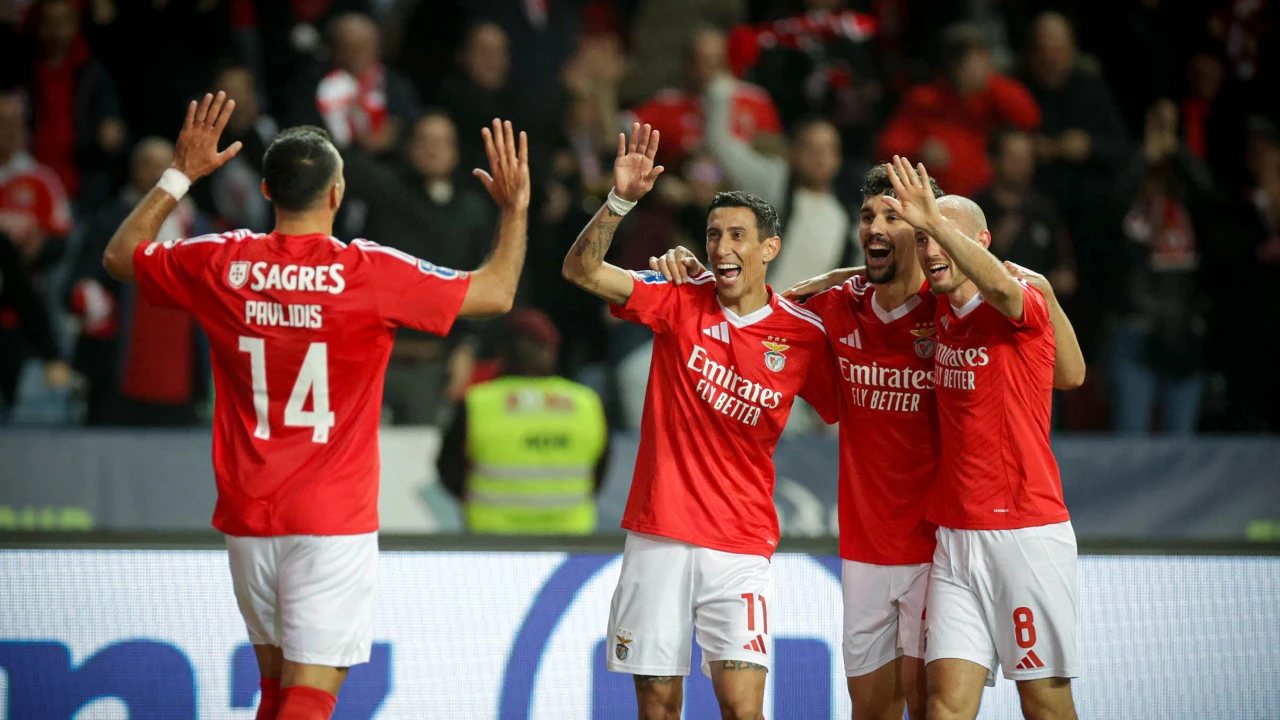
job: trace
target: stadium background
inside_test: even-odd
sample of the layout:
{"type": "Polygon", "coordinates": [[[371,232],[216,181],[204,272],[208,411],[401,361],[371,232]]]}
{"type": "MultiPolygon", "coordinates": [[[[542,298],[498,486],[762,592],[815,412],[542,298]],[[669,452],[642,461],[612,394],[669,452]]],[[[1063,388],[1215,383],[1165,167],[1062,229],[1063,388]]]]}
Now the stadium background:
{"type": "MultiPolygon", "coordinates": [[[[1001,252],[1049,275],[1077,327],[1090,367],[1087,385],[1055,402],[1055,446],[1080,543],[1081,717],[1280,718],[1280,460],[1275,271],[1280,260],[1280,146],[1273,3],[1266,0],[1067,2],[975,0],[630,0],[310,0],[0,1],[0,251],[7,261],[0,303],[0,374],[17,382],[0,436],[0,718],[250,718],[255,686],[218,539],[207,527],[212,504],[206,360],[188,318],[150,315],[100,273],[100,247],[166,150],[191,96],[226,88],[240,104],[230,133],[247,144],[239,161],[197,187],[174,232],[270,225],[269,209],[255,199],[261,151],[279,126],[324,123],[344,144],[350,198],[337,234],[369,237],[447,266],[474,267],[490,244],[493,210],[467,171],[480,163],[478,127],[497,114],[530,132],[535,186],[529,254],[518,303],[545,310],[562,332],[561,371],[600,390],[613,428],[613,452],[600,499],[600,531],[594,538],[507,543],[462,535],[456,504],[439,486],[434,460],[453,405],[469,382],[494,374],[501,324],[468,323],[443,342],[399,337],[383,438],[384,579],[374,663],[354,673],[336,717],[416,717],[405,708],[430,708],[430,717],[632,717],[634,701],[624,681],[603,671],[603,633],[649,350],[645,331],[609,322],[600,303],[559,279],[560,258],[608,190],[611,135],[634,115],[659,124],[669,173],[622,228],[610,259],[631,269],[678,242],[699,252],[703,206],[716,188],[740,186],[741,172],[704,133],[695,102],[708,79],[727,72],[742,80],[729,115],[735,135],[789,178],[806,178],[846,213],[856,211],[858,179],[871,162],[900,150],[943,170],[945,188],[983,198],[1001,252]],[[832,123],[841,142],[815,148],[798,132],[813,115],[832,123]],[[957,88],[969,97],[970,122],[958,128],[952,116],[957,88]],[[24,148],[47,170],[31,169],[13,152],[24,148]]],[[[820,718],[848,713],[840,669],[834,511],[835,437],[799,411],[779,450],[777,500],[785,531],[778,564],[777,666],[769,687],[772,718],[820,718]]],[[[858,258],[855,243],[792,236],[775,285],[858,258]]],[[[1016,717],[1012,685],[1002,681],[986,698],[982,718],[1016,717]]],[[[685,715],[706,716],[709,683],[694,679],[685,715]]]]}

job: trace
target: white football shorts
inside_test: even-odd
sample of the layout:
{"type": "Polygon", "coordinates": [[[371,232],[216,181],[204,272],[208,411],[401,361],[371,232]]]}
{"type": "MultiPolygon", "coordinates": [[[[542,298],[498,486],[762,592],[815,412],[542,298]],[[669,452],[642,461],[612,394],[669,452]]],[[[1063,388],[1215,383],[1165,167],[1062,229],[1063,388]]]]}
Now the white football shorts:
{"type": "Polygon", "coordinates": [[[842,560],[843,614],[843,649],[846,677],[856,677],[870,673],[902,656],[924,658],[924,614],[930,567],[929,563],[903,565],[880,565],[842,560]]]}
{"type": "Polygon", "coordinates": [[[1070,678],[1078,676],[1076,652],[1076,601],[1077,555],[1076,539],[1070,521],[1046,526],[1007,530],[970,530],[939,528],[927,599],[928,612],[926,662],[947,658],[964,659],[988,667],[988,685],[994,685],[994,672],[1002,666],[1005,678],[1017,681],[1053,677],[1070,678]]]}
{"type": "Polygon", "coordinates": [[[653,676],[688,676],[694,631],[703,656],[702,671],[710,676],[710,663],[729,660],[750,662],[769,668],[773,650],[768,627],[769,605],[773,600],[771,563],[766,557],[713,550],[662,537],[629,532],[625,543],[620,577],[610,608],[608,669],[615,672],[653,676]]]}
{"type": "Polygon", "coordinates": [[[235,596],[253,644],[281,646],[285,659],[297,663],[334,667],[347,667],[368,662],[371,654],[378,553],[377,532],[357,535],[320,536],[226,537],[235,596]]]}

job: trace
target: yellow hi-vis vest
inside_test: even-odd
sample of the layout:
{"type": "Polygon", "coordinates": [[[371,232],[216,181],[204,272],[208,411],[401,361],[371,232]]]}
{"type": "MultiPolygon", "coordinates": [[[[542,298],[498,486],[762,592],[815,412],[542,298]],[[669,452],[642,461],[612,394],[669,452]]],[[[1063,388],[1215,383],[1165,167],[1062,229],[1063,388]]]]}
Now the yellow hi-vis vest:
{"type": "Polygon", "coordinates": [[[490,534],[553,534],[580,535],[593,533],[597,522],[594,496],[594,469],[606,446],[607,424],[600,399],[593,389],[560,377],[526,377],[510,376],[475,385],[467,391],[467,454],[470,464],[464,507],[467,525],[472,532],[490,534]]]}

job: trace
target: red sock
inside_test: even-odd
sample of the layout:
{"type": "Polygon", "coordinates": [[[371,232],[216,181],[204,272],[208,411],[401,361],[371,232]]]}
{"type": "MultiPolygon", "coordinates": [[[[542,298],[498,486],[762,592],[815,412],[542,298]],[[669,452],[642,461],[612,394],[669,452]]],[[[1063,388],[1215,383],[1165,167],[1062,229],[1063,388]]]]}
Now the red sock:
{"type": "Polygon", "coordinates": [[[261,698],[258,710],[255,720],[275,720],[280,704],[280,678],[262,678],[260,683],[261,691],[261,698]]]}
{"type": "Polygon", "coordinates": [[[305,686],[292,686],[282,689],[282,701],[275,720],[329,720],[338,699],[333,695],[321,689],[305,686]]]}

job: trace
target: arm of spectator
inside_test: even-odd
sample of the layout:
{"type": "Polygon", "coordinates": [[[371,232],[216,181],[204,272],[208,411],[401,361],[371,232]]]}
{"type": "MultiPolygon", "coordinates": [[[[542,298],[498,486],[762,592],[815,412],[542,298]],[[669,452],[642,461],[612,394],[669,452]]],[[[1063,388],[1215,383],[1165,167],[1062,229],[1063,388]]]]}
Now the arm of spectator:
{"type": "Polygon", "coordinates": [[[1003,265],[1011,276],[1025,281],[1043,294],[1048,305],[1050,321],[1054,331],[1055,345],[1054,388],[1061,390],[1076,389],[1082,385],[1086,376],[1086,365],[1080,345],[1072,324],[1058,302],[1054,288],[1045,276],[1012,262],[1006,261],[1003,265]]]}
{"type": "Polygon", "coordinates": [[[1034,98],[1025,86],[1014,78],[994,74],[989,78],[987,91],[1005,124],[1011,125],[1024,130],[1032,131],[1038,128],[1041,122],[1041,112],[1034,98]]]}
{"type": "Polygon", "coordinates": [[[783,158],[764,156],[732,134],[730,113],[736,81],[726,74],[712,82],[703,97],[704,124],[703,142],[724,169],[731,184],[758,196],[775,207],[781,206],[785,200],[790,171],[787,161],[783,158]]]}
{"type": "Polygon", "coordinates": [[[465,401],[456,405],[451,424],[442,439],[436,465],[441,485],[448,493],[461,502],[465,499],[465,487],[468,468],[468,460],[466,456],[466,442],[467,410],[465,401]]]}
{"type": "MultiPolygon", "coordinates": [[[[207,93],[198,105],[195,100],[189,104],[185,122],[176,143],[172,168],[181,173],[191,182],[195,182],[223,165],[240,151],[242,145],[238,140],[220,153],[217,149],[219,138],[235,107],[235,100],[226,100],[225,93],[219,92],[216,97],[207,93]]],[[[134,280],[134,256],[138,246],[154,239],[164,221],[176,206],[178,201],[172,194],[158,186],[148,192],[115,232],[104,252],[103,261],[108,273],[116,279],[125,282],[134,280]]]]}
{"type": "Polygon", "coordinates": [[[618,149],[614,167],[614,187],[609,198],[584,229],[565,257],[562,267],[563,277],[584,290],[616,305],[625,305],[631,296],[635,278],[629,273],[604,261],[616,231],[627,211],[653,188],[654,183],[665,168],[653,164],[658,149],[660,133],[649,126],[636,124],[633,128],[629,146],[624,135],[618,136],[618,149]]]}

